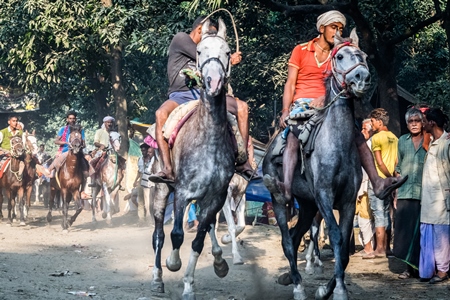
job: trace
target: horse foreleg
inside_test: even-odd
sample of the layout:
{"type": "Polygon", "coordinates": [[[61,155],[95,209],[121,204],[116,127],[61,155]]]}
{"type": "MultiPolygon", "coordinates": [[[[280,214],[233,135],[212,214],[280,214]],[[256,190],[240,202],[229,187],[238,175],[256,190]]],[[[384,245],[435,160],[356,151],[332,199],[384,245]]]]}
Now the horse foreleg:
{"type": "Polygon", "coordinates": [[[77,190],[72,193],[72,197],[74,200],[76,204],[76,211],[74,215],[70,218],[68,222],[70,227],[74,222],[83,209],[83,205],[82,201],[80,197],[80,192],[77,190]]]}
{"type": "Polygon", "coordinates": [[[97,222],[96,217],[97,201],[97,197],[100,190],[100,189],[98,185],[95,185],[92,190],[92,199],[90,200],[92,215],[92,222],[95,223],[97,222]]]}
{"type": "Polygon", "coordinates": [[[238,233],[236,231],[236,225],[233,217],[230,202],[234,199],[232,199],[229,190],[226,200],[222,209],[224,215],[227,223],[228,229],[229,234],[223,235],[221,239],[222,243],[227,244],[231,241],[232,245],[233,263],[235,265],[240,265],[244,263],[238,251],[238,245],[237,247],[236,237],[238,233]]]}
{"type": "Polygon", "coordinates": [[[26,189],[26,194],[24,194],[24,190],[25,189],[21,188],[18,193],[18,199],[20,215],[20,221],[19,226],[24,226],[26,225],[25,220],[27,216],[26,197],[28,194],[28,189],[26,189]]]}
{"type": "Polygon", "coordinates": [[[3,218],[2,209],[4,200],[3,197],[3,192],[1,186],[0,188],[0,222],[4,221],[3,220],[3,218]]]}
{"type": "Polygon", "coordinates": [[[56,191],[55,189],[50,187],[50,199],[48,201],[48,210],[49,208],[47,215],[47,220],[48,224],[50,224],[52,220],[52,212],[54,205],[56,195],[56,191]]]}
{"type": "Polygon", "coordinates": [[[13,211],[15,208],[15,199],[17,192],[14,192],[9,189],[8,188],[6,192],[6,196],[8,199],[8,218],[7,225],[11,226],[13,222],[13,217],[14,213],[13,211]]]}
{"type": "Polygon", "coordinates": [[[104,197],[103,209],[102,218],[105,219],[106,217],[106,223],[109,225],[111,225],[111,197],[108,191],[108,188],[106,183],[104,182],[103,181],[102,186],[104,197]]]}
{"type": "Polygon", "coordinates": [[[215,232],[215,223],[216,222],[212,223],[210,228],[209,233],[211,239],[212,247],[212,254],[214,257],[214,270],[216,274],[219,278],[223,278],[224,277],[228,274],[229,268],[227,262],[223,259],[222,254],[223,253],[221,248],[218,243],[215,232]]]}
{"type": "Polygon", "coordinates": [[[68,222],[68,216],[69,200],[69,196],[66,190],[61,190],[62,203],[63,207],[62,208],[63,212],[63,216],[62,227],[64,232],[67,232],[68,230],[69,225],[68,222]]]}
{"type": "Polygon", "coordinates": [[[172,230],[171,235],[172,244],[173,248],[170,255],[166,260],[166,265],[169,270],[173,272],[178,271],[181,267],[182,264],[179,253],[181,246],[184,240],[184,234],[182,225],[184,212],[186,207],[185,201],[179,201],[175,193],[174,200],[174,207],[175,211],[174,220],[174,225],[172,230]]]}

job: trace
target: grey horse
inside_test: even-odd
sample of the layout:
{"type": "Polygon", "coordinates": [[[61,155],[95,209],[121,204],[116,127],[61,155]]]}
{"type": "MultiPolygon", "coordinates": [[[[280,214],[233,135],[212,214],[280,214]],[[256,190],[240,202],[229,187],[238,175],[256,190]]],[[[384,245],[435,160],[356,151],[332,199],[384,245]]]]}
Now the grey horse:
{"type": "Polygon", "coordinates": [[[174,190],[174,225],[171,236],[173,250],[166,261],[167,268],[171,271],[178,271],[181,267],[181,263],[179,251],[184,239],[184,234],[182,225],[184,212],[188,203],[196,199],[201,212],[199,218],[198,232],[192,243],[192,249],[188,265],[183,280],[184,284],[183,299],[196,299],[193,287],[195,267],[199,256],[203,250],[205,238],[207,231],[211,238],[215,273],[220,277],[226,276],[228,272],[228,265],[222,257],[222,252],[215,235],[216,215],[223,206],[227,196],[228,185],[234,173],[235,159],[232,140],[228,130],[226,103],[226,86],[230,71],[230,50],[226,41],[226,28],[224,22],[219,18],[219,29],[217,33],[210,33],[208,19],[202,27],[202,39],[197,47],[198,58],[197,63],[202,76],[203,84],[201,91],[201,99],[196,112],[186,122],[180,131],[172,149],[172,160],[176,179],[174,185],[170,189],[166,184],[160,183],[156,184],[155,195],[155,230],[153,234],[153,246],[155,253],[155,261],[151,286],[152,291],[164,292],[164,284],[162,279],[161,252],[164,242],[163,219],[165,207],[170,190],[174,190]]]}
{"type": "MultiPolygon", "coordinates": [[[[290,265],[290,273],[281,275],[278,281],[282,284],[294,283],[294,299],[306,299],[302,278],[297,267],[297,251],[302,237],[309,228],[318,210],[323,216],[328,227],[331,244],[335,258],[335,266],[334,275],[326,286],[320,286],[316,293],[316,299],[327,299],[333,294],[334,299],[348,299],[347,291],[344,281],[344,271],[349,261],[349,242],[353,224],[356,194],[361,182],[362,174],[360,160],[354,139],[356,131],[355,127],[353,101],[364,94],[370,86],[370,75],[366,60],[366,54],[358,48],[358,37],[353,29],[349,39],[343,39],[336,34],[335,39],[335,46],[331,57],[332,71],[326,82],[326,108],[318,113],[324,116],[320,131],[317,133],[314,143],[314,151],[308,156],[303,156],[296,167],[292,189],[293,194],[299,202],[300,206],[297,225],[289,231],[287,223],[286,200],[283,194],[279,190],[275,179],[282,180],[283,173],[280,158],[272,154],[276,140],[269,149],[263,164],[264,182],[271,193],[273,201],[275,214],[282,234],[282,247],[290,265]],[[339,226],[333,214],[333,208],[339,210],[340,217],[339,226]],[[302,173],[302,163],[305,169],[302,173]]],[[[275,139],[281,139],[280,135],[275,139]]]]}

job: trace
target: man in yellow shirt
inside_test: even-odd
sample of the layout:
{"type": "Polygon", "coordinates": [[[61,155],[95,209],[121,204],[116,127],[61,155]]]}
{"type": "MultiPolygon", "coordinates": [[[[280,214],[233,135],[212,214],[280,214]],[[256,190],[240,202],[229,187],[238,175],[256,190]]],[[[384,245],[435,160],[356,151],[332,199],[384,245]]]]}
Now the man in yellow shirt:
{"type": "MultiPolygon", "coordinates": [[[[389,116],[387,111],[382,108],[377,108],[371,112],[369,116],[371,120],[372,128],[375,133],[372,137],[372,150],[378,174],[381,178],[393,177],[395,168],[397,162],[398,146],[398,138],[392,132],[388,130],[389,116]]],[[[376,257],[384,257],[391,254],[390,245],[391,219],[390,221],[390,206],[388,202],[378,198],[374,195],[373,190],[369,188],[369,196],[370,206],[373,212],[376,232],[376,239],[377,245],[374,253],[376,257]]]]}

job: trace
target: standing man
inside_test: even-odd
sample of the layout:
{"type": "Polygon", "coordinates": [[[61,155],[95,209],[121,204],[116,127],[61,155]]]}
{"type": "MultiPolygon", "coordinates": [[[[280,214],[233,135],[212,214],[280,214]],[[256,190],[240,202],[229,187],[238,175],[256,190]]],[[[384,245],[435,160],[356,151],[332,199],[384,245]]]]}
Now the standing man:
{"type": "MultiPolygon", "coordinates": [[[[156,124],[155,133],[158,146],[164,166],[163,170],[151,176],[150,180],[157,182],[173,183],[175,178],[173,172],[168,144],[163,135],[162,128],[168,117],[175,108],[184,103],[194,100],[200,99],[200,92],[196,80],[190,78],[183,74],[182,70],[189,69],[194,73],[198,72],[196,66],[197,44],[201,41],[202,27],[207,18],[199,17],[193,23],[192,30],[189,34],[182,32],[176,34],[172,40],[169,49],[169,55],[167,68],[169,83],[168,95],[169,99],[164,102],[156,112],[156,124]]],[[[236,115],[239,129],[246,145],[248,140],[248,107],[246,103],[231,96],[227,97],[227,109],[236,115]]],[[[244,165],[237,166],[236,170],[246,176],[251,175],[253,170],[247,161],[244,165]]],[[[231,55],[231,65],[238,64],[242,57],[240,51],[231,55]]]]}
{"type": "Polygon", "coordinates": [[[420,249],[420,221],[421,199],[423,164],[425,159],[426,151],[423,147],[424,134],[423,133],[423,114],[419,109],[412,107],[406,111],[405,119],[409,133],[401,136],[398,142],[398,163],[395,169],[395,176],[408,175],[409,179],[404,185],[399,188],[397,196],[394,200],[395,216],[394,237],[394,255],[406,263],[406,270],[398,276],[401,279],[406,279],[414,276],[419,267],[420,249]]]}
{"type": "Polygon", "coordinates": [[[420,219],[421,246],[419,272],[422,281],[426,281],[431,278],[430,284],[440,283],[448,280],[448,276],[450,260],[450,141],[447,136],[449,135],[443,128],[449,122],[449,118],[438,108],[434,108],[425,112],[423,121],[426,132],[430,133],[433,138],[428,150],[423,168],[421,204],[422,204],[420,219]]]}
{"type": "MultiPolygon", "coordinates": [[[[377,108],[370,113],[371,124],[375,133],[372,137],[372,148],[373,156],[378,174],[382,178],[389,178],[393,177],[395,168],[397,162],[398,144],[398,139],[393,133],[388,130],[389,116],[386,110],[382,108],[377,108]]],[[[369,189],[369,196],[370,206],[373,212],[376,232],[376,248],[374,252],[376,257],[384,257],[391,254],[390,245],[391,228],[390,207],[390,203],[377,197],[373,188],[373,181],[369,189]]]]}
{"type": "MultiPolygon", "coordinates": [[[[356,210],[356,214],[358,218],[358,224],[360,229],[358,237],[361,244],[364,248],[360,254],[363,259],[370,259],[375,258],[374,249],[373,251],[374,241],[374,235],[375,231],[372,212],[370,208],[368,193],[369,185],[369,179],[367,174],[363,169],[362,171],[363,175],[361,185],[357,195],[356,210]]],[[[370,119],[364,119],[362,123],[362,128],[361,132],[363,135],[369,148],[371,148],[371,139],[373,132],[370,119]]]]}
{"type": "MultiPolygon", "coordinates": [[[[331,72],[331,54],[334,44],[334,37],[337,33],[342,34],[343,29],[346,24],[346,19],[344,15],[338,11],[332,10],[320,15],[317,19],[316,26],[319,36],[308,42],[296,46],[293,51],[289,60],[288,67],[288,76],[284,89],[283,98],[282,113],[279,124],[282,129],[286,128],[285,120],[288,116],[290,111],[302,107],[308,108],[323,107],[323,102],[325,98],[325,87],[324,82],[331,72]]],[[[375,194],[379,196],[385,197],[402,184],[406,179],[399,179],[394,177],[386,178],[380,178],[375,167],[372,154],[366,143],[364,137],[358,131],[355,135],[355,140],[358,150],[363,168],[368,174],[374,188],[375,194]]],[[[286,143],[286,147],[283,154],[283,174],[284,182],[277,182],[279,188],[287,200],[292,200],[291,188],[294,172],[298,161],[299,141],[297,137],[292,133],[288,133],[286,143]]]]}
{"type": "Polygon", "coordinates": [[[147,179],[152,174],[152,170],[155,159],[155,149],[144,143],[140,145],[140,147],[142,154],[138,161],[138,173],[133,186],[138,188],[138,210],[139,224],[145,224],[146,216],[150,225],[154,226],[153,205],[155,188],[155,184],[147,179]]]}
{"type": "MultiPolygon", "coordinates": [[[[69,147],[70,127],[77,123],[77,112],[71,110],[66,113],[66,125],[60,128],[55,139],[54,143],[60,146],[53,162],[49,167],[48,170],[50,174],[45,174],[46,176],[51,178],[55,175],[51,173],[54,170],[58,171],[67,158],[69,147]]],[[[83,178],[81,188],[81,198],[88,198],[89,196],[84,192],[86,184],[87,179],[89,176],[89,164],[87,160],[83,156],[81,160],[82,166],[83,178]]],[[[85,135],[83,128],[81,132],[82,138],[82,148],[86,147],[85,146],[85,135]]]]}

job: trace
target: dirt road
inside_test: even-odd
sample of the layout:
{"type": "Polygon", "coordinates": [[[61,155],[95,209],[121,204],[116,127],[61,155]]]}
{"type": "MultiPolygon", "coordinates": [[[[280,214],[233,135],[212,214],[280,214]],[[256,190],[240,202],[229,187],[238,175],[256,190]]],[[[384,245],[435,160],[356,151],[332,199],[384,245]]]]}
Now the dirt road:
{"type": "MultiPolygon", "coordinates": [[[[82,292],[91,293],[93,299],[180,299],[183,288],[182,279],[190,250],[193,233],[186,233],[181,253],[183,265],[179,272],[173,273],[164,268],[165,295],[150,292],[151,270],[153,263],[153,252],[151,244],[152,227],[137,227],[137,216],[120,214],[113,216],[113,227],[107,227],[99,215],[99,222],[95,230],[91,224],[91,211],[83,211],[68,233],[63,233],[61,227],[61,215],[55,211],[53,223],[48,226],[45,219],[46,209],[40,204],[31,208],[30,220],[25,228],[15,223],[9,228],[4,221],[0,226],[0,299],[78,299],[69,292],[82,292]]],[[[292,286],[281,286],[276,283],[278,276],[288,270],[287,262],[282,252],[278,228],[266,225],[248,226],[240,238],[240,252],[246,264],[237,266],[232,265],[231,246],[223,246],[224,256],[230,265],[229,275],[221,280],[215,276],[212,266],[213,258],[209,238],[205,244],[205,248],[199,259],[195,276],[195,287],[198,300],[217,300],[234,299],[238,300],[292,299],[292,286]]],[[[346,280],[350,299],[450,299],[450,283],[433,286],[415,279],[405,280],[397,279],[397,274],[403,271],[403,266],[395,259],[362,260],[358,257],[352,257],[346,273],[346,280]]],[[[302,271],[307,294],[311,300],[318,285],[326,283],[332,275],[333,266],[331,250],[322,250],[325,270],[323,275],[307,275],[302,271]]],[[[171,225],[165,225],[166,241],[163,258],[167,257],[171,247],[170,236],[171,225]]],[[[303,253],[298,264],[304,270],[305,262],[303,253]]],[[[219,225],[219,237],[225,232],[226,226],[219,225]]],[[[5,215],[6,208],[4,204],[3,211],[5,215]]]]}

